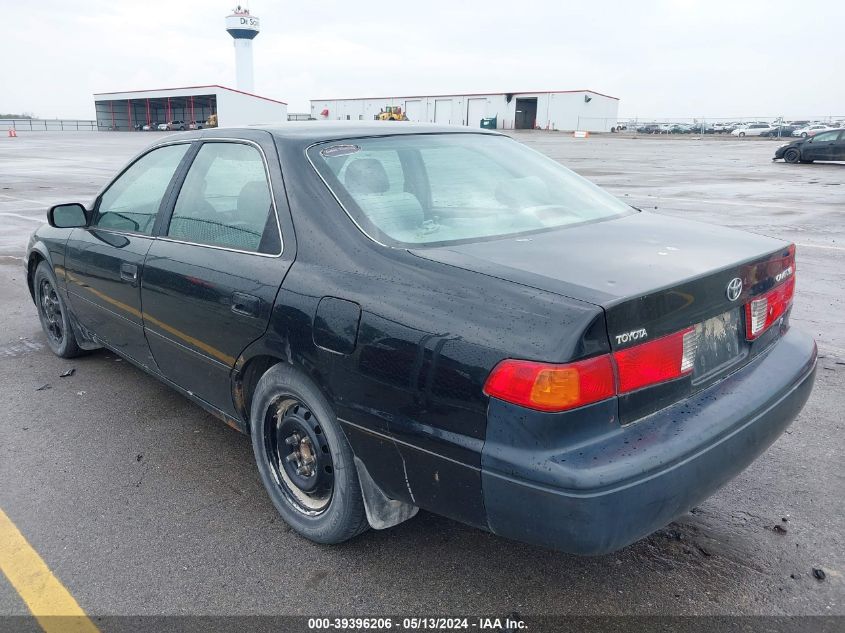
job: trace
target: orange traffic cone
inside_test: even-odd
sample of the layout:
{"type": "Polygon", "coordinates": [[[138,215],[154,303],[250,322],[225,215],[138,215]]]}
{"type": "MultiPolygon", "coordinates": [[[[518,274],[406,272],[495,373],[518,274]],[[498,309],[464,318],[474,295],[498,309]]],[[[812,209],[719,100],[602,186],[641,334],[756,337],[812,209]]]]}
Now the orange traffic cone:
{"type": "Polygon", "coordinates": [[[9,128],[8,131],[8,136],[11,137],[17,137],[16,129],[14,128],[9,128]]]}

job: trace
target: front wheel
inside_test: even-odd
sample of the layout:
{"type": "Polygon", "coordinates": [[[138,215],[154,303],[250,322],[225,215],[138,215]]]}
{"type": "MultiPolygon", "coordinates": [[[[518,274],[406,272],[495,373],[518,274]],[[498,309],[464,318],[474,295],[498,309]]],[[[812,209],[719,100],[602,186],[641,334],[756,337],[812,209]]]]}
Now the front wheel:
{"type": "Polygon", "coordinates": [[[251,437],[259,473],[274,505],[284,520],[297,532],[315,542],[333,544],[345,541],[365,531],[368,527],[363,500],[352,451],[330,404],[316,386],[302,373],[287,364],[277,364],[263,375],[256,388],[251,409],[251,437]]]}
{"type": "Polygon", "coordinates": [[[808,135],[808,133],[806,132],[802,132],[801,135],[802,138],[806,138],[808,135]]]}
{"type": "Polygon", "coordinates": [[[791,148],[785,151],[783,158],[784,158],[785,162],[794,164],[800,162],[800,151],[796,148],[791,148]]]}
{"type": "Polygon", "coordinates": [[[53,353],[62,358],[71,358],[79,355],[83,352],[79,347],[72,329],[68,310],[58,290],[56,278],[50,266],[46,261],[42,261],[37,267],[33,280],[33,289],[42,328],[47,338],[48,344],[53,353]]]}
{"type": "Polygon", "coordinates": [[[737,135],[740,137],[745,137],[746,135],[746,133],[745,132],[741,132],[737,135]]]}

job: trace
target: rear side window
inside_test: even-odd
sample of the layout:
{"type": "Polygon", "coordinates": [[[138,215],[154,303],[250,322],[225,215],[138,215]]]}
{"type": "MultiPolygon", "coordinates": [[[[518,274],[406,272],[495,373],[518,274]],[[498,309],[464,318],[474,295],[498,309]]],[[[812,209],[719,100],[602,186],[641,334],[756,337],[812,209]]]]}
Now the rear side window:
{"type": "Polygon", "coordinates": [[[257,148],[247,144],[223,142],[209,142],[203,144],[193,162],[182,186],[174,208],[167,235],[178,240],[251,252],[277,255],[281,250],[281,242],[263,158],[257,148]]]}
{"type": "Polygon", "coordinates": [[[189,147],[187,143],[158,147],[140,158],[115,180],[101,196],[97,217],[93,224],[99,228],[110,229],[149,235],[151,234],[159,207],[175,171],[189,147]]]}

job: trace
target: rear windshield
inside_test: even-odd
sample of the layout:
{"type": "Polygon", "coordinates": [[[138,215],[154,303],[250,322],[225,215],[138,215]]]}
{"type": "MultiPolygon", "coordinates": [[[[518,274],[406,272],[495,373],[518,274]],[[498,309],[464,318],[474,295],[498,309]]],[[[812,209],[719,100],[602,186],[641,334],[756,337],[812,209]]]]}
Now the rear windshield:
{"type": "Polygon", "coordinates": [[[307,151],[310,159],[350,216],[366,234],[380,242],[403,246],[440,245],[445,243],[472,241],[541,231],[617,217],[636,212],[632,208],[556,162],[507,137],[491,135],[461,133],[408,135],[344,140],[315,145],[307,151]]]}

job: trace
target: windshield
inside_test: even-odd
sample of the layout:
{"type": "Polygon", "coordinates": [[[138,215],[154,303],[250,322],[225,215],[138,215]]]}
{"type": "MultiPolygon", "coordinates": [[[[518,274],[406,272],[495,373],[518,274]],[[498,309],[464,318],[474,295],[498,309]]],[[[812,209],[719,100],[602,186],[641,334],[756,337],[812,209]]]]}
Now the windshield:
{"type": "Polygon", "coordinates": [[[634,209],[552,160],[507,137],[481,134],[421,134],[344,140],[315,145],[307,151],[312,162],[351,217],[366,234],[380,242],[406,246],[430,245],[515,235],[596,221],[634,213],[634,209]]]}

